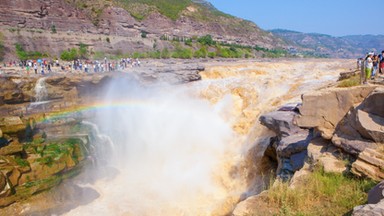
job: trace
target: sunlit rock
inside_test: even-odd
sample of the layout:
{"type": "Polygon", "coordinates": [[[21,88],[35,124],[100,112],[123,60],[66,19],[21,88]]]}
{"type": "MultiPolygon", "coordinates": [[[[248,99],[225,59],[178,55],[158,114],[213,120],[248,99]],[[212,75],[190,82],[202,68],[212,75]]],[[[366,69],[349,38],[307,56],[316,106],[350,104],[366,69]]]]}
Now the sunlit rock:
{"type": "Polygon", "coordinates": [[[303,95],[303,101],[302,105],[299,109],[301,115],[297,116],[295,120],[296,124],[301,127],[312,128],[317,128],[325,139],[331,139],[337,125],[353,106],[362,102],[376,87],[372,86],[362,86],[345,89],[343,88],[337,89],[328,89],[316,92],[307,93],[303,95]]]}

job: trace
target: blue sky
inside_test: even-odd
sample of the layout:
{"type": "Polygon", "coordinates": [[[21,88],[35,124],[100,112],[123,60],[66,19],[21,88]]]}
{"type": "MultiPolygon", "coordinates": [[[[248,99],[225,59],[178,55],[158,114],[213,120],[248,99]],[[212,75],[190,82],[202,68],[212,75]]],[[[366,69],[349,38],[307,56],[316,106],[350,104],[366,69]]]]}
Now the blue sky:
{"type": "Polygon", "coordinates": [[[308,33],[318,33],[327,34],[335,36],[354,35],[359,34],[384,34],[384,0],[372,0],[368,1],[356,0],[262,0],[208,0],[218,9],[226,13],[255,22],[261,28],[267,30],[278,28],[293,30],[308,33]]]}

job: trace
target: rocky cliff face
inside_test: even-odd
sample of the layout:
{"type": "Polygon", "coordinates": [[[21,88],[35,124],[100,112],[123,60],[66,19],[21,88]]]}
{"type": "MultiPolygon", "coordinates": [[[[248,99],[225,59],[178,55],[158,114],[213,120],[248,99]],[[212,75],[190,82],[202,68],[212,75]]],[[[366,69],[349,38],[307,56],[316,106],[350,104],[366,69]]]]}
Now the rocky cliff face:
{"type": "MultiPolygon", "coordinates": [[[[45,51],[56,55],[61,51],[74,46],[80,42],[88,45],[92,51],[113,51],[126,52],[152,50],[155,42],[158,49],[172,45],[160,40],[161,35],[187,37],[200,36],[210,34],[216,39],[223,42],[243,44],[272,48],[283,44],[281,40],[262,30],[253,23],[227,15],[212,12],[212,8],[204,6],[204,4],[190,2],[189,6],[182,10],[177,19],[173,20],[162,14],[157,10],[150,10],[142,20],[135,19],[128,11],[124,9],[115,1],[102,1],[92,2],[87,5],[87,0],[83,3],[75,1],[53,0],[49,1],[41,0],[24,1],[20,0],[5,0],[0,2],[0,26],[5,37],[5,46],[7,51],[13,51],[13,44],[17,42],[25,45],[27,50],[34,50],[45,51]],[[146,38],[141,37],[142,32],[146,32],[146,38]],[[53,27],[57,33],[52,32],[53,27]]],[[[153,7],[143,4],[139,7],[153,7]]]]}
{"type": "Polygon", "coordinates": [[[383,161],[382,147],[384,132],[383,127],[384,123],[383,116],[383,100],[384,92],[382,88],[375,86],[365,86],[346,89],[335,89],[309,94],[303,96],[303,106],[300,107],[300,115],[296,117],[295,122],[298,126],[306,128],[316,128],[321,134],[324,139],[331,140],[333,145],[357,159],[352,165],[351,172],[358,176],[368,177],[378,181],[383,179],[384,175],[382,171],[384,162],[383,161]]]}
{"type": "MultiPolygon", "coordinates": [[[[289,181],[290,188],[294,189],[308,183],[302,180],[310,174],[310,170],[320,165],[326,173],[351,173],[362,178],[366,177],[376,181],[382,181],[384,177],[383,169],[384,165],[383,148],[384,123],[383,116],[383,103],[384,91],[382,87],[374,86],[363,86],[347,89],[328,89],[302,95],[303,103],[297,107],[284,107],[280,110],[264,114],[260,118],[261,123],[274,132],[276,136],[270,139],[270,149],[263,154],[278,162],[277,174],[280,179],[289,181]],[[345,163],[346,159],[352,167],[348,167],[345,163]],[[270,157],[272,149],[274,156],[270,157]]],[[[276,211],[267,204],[263,204],[267,198],[270,191],[266,190],[258,195],[250,197],[238,204],[233,212],[233,215],[264,215],[276,211]]],[[[368,204],[355,207],[352,215],[383,215],[383,182],[380,183],[368,193],[368,204]]],[[[278,187],[279,182],[275,182],[272,187],[278,187]]]]}

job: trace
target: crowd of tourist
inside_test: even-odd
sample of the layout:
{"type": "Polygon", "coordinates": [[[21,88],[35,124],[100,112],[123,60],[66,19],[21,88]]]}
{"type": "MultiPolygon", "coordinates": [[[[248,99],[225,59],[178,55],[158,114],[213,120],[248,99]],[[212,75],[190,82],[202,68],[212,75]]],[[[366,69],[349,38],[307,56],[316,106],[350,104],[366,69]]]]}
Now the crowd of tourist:
{"type": "Polygon", "coordinates": [[[365,58],[359,58],[358,61],[358,69],[362,68],[364,65],[364,75],[363,84],[367,84],[368,79],[375,79],[375,76],[376,78],[378,74],[383,74],[384,72],[384,50],[379,54],[378,55],[373,52],[371,52],[367,53],[365,58]]]}
{"type": "Polygon", "coordinates": [[[97,73],[119,71],[127,69],[127,68],[140,67],[141,63],[139,59],[123,58],[119,60],[109,60],[105,57],[104,60],[83,60],[79,59],[69,62],[60,62],[57,58],[56,60],[44,59],[21,61],[10,61],[7,63],[3,63],[3,68],[10,67],[20,67],[22,71],[29,75],[32,73],[44,75],[49,74],[56,72],[72,72],[97,73]]]}

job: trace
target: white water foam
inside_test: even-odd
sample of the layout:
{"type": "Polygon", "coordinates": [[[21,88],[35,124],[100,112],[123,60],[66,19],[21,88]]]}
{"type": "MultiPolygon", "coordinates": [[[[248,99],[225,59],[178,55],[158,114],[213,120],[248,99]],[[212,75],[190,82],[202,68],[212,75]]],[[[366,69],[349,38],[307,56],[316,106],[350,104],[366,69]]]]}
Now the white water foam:
{"type": "Polygon", "coordinates": [[[45,84],[46,77],[42,77],[37,80],[34,90],[35,90],[35,102],[41,102],[47,100],[48,96],[48,92],[46,86],[46,82],[45,84]]]}
{"type": "Polygon", "coordinates": [[[113,143],[112,153],[105,152],[103,161],[107,161],[107,165],[116,168],[120,173],[112,179],[100,179],[93,186],[101,195],[99,199],[88,205],[70,211],[67,215],[210,215],[214,212],[224,210],[227,214],[231,209],[222,208],[232,196],[239,197],[244,188],[240,189],[235,188],[229,173],[231,166],[236,164],[227,164],[239,153],[233,145],[234,135],[229,124],[220,117],[219,112],[215,111],[208,102],[191,97],[184,89],[178,90],[175,86],[172,93],[149,92],[144,89],[129,89],[116,82],[106,98],[105,103],[109,103],[110,107],[99,112],[96,121],[104,140],[107,134],[113,143]],[[123,97],[113,98],[122,91],[130,91],[123,97]]]}

